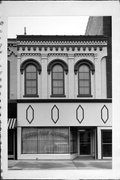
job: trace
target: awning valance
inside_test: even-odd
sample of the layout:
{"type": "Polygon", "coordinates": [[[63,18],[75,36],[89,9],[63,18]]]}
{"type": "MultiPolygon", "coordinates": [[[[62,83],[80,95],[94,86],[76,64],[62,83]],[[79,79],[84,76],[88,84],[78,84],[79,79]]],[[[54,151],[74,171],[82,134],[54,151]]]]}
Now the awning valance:
{"type": "Polygon", "coordinates": [[[15,118],[8,118],[8,129],[14,129],[16,127],[17,123],[17,119],[15,118]]]}

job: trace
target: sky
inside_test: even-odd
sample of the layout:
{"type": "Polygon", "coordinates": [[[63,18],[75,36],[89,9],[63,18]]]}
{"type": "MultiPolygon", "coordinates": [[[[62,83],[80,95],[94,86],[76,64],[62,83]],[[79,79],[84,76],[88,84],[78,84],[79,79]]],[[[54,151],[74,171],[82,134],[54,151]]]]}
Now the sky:
{"type": "Polygon", "coordinates": [[[24,33],[24,27],[26,27],[26,31],[27,35],[84,35],[88,20],[89,17],[87,16],[45,16],[35,17],[31,16],[33,17],[9,17],[8,20],[8,38],[16,38],[17,35],[23,35],[24,33]]]}

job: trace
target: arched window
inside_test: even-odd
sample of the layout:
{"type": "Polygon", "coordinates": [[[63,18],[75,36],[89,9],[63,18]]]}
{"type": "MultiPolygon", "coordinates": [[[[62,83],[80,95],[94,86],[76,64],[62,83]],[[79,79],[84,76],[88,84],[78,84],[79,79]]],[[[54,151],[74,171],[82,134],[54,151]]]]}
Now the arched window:
{"type": "Polygon", "coordinates": [[[65,74],[69,73],[68,72],[68,67],[67,63],[62,60],[58,59],[56,59],[52,61],[48,64],[47,70],[49,75],[51,72],[51,96],[54,97],[65,97],[65,74]]]}
{"type": "Polygon", "coordinates": [[[77,61],[74,67],[74,71],[76,75],[78,72],[78,98],[79,96],[82,97],[90,97],[92,96],[91,91],[91,74],[92,76],[95,72],[95,67],[93,63],[87,59],[84,59],[77,61]]]}
{"type": "Polygon", "coordinates": [[[52,69],[52,75],[51,73],[52,81],[52,95],[55,96],[64,95],[64,70],[62,66],[58,64],[59,65],[54,65],[52,69]]]}
{"type": "Polygon", "coordinates": [[[91,95],[91,80],[90,69],[86,64],[85,66],[84,64],[80,66],[78,72],[78,95],[81,96],[91,95]]]}
{"type": "Polygon", "coordinates": [[[25,69],[25,96],[37,96],[37,69],[35,65],[31,64],[29,65],[27,65],[25,69]]]}
{"type": "Polygon", "coordinates": [[[34,96],[32,97],[37,97],[38,95],[38,72],[40,75],[41,71],[41,66],[38,61],[37,61],[33,59],[29,59],[23,62],[22,63],[20,67],[21,74],[23,74],[24,71],[24,96],[30,97],[34,96]]]}

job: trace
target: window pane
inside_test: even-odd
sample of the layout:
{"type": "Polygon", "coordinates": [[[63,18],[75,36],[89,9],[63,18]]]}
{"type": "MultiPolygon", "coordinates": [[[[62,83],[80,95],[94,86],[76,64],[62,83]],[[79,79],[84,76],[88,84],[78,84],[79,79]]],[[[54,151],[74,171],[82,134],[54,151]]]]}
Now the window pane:
{"type": "Polygon", "coordinates": [[[89,72],[89,70],[88,66],[85,65],[82,65],[81,67],[80,65],[79,72],[89,72]]]}
{"type": "Polygon", "coordinates": [[[79,73],[79,79],[89,79],[89,73],[79,73]]]}
{"type": "Polygon", "coordinates": [[[89,95],[90,93],[90,87],[91,89],[90,84],[90,72],[88,71],[90,71],[88,66],[84,65],[82,65],[81,67],[80,65],[78,77],[79,89],[79,94],[84,95],[89,95]]]}
{"type": "Polygon", "coordinates": [[[64,82],[64,71],[62,66],[61,65],[57,65],[53,67],[52,72],[52,94],[54,95],[58,95],[63,94],[64,82]]]}
{"type": "Polygon", "coordinates": [[[84,89],[84,87],[80,87],[79,91],[80,89],[80,94],[84,95],[85,93],[85,95],[89,94],[89,88],[85,87],[84,89]]]}
{"type": "Polygon", "coordinates": [[[68,128],[38,128],[38,153],[43,154],[55,154],[68,153],[69,142],[68,133],[68,128]]]}
{"type": "Polygon", "coordinates": [[[53,90],[53,94],[57,95],[57,94],[61,95],[59,94],[63,94],[63,88],[55,88],[54,86],[53,90]]]}
{"type": "Polygon", "coordinates": [[[37,71],[35,66],[33,65],[29,65],[26,67],[25,74],[26,72],[25,79],[26,77],[25,82],[25,87],[26,85],[25,89],[27,89],[25,91],[26,95],[36,95],[37,93],[37,71]]]}
{"type": "Polygon", "coordinates": [[[26,94],[29,95],[31,94],[31,88],[26,88],[26,94]]]}
{"type": "Polygon", "coordinates": [[[53,73],[53,79],[63,79],[63,73],[53,73]]]}
{"type": "Polygon", "coordinates": [[[28,65],[26,68],[26,72],[36,72],[36,67],[33,65],[28,65]]]}
{"type": "Polygon", "coordinates": [[[65,129],[55,128],[54,131],[54,153],[59,154],[57,153],[62,153],[60,154],[64,153],[68,153],[69,147],[69,138],[68,129],[66,128],[67,129],[63,128],[65,129]]]}
{"type": "Polygon", "coordinates": [[[103,136],[103,143],[112,143],[112,135],[111,131],[103,131],[102,138],[103,136]]]}
{"type": "Polygon", "coordinates": [[[81,80],[79,83],[80,87],[89,87],[89,81],[85,81],[81,80]]]}
{"type": "Polygon", "coordinates": [[[35,153],[42,154],[61,154],[68,153],[69,151],[69,133],[68,128],[22,128],[22,153],[31,154],[37,154],[35,153]]]}
{"type": "Polygon", "coordinates": [[[63,87],[63,81],[55,81],[54,79],[53,83],[53,87],[63,87]]]}
{"type": "Polygon", "coordinates": [[[103,157],[112,157],[112,144],[103,144],[103,157]]]}
{"type": "Polygon", "coordinates": [[[26,73],[26,79],[36,79],[36,73],[28,72],[30,73],[26,73]]]}
{"type": "Polygon", "coordinates": [[[52,133],[52,129],[48,128],[38,128],[38,153],[41,154],[53,154],[53,140],[52,133]]]}
{"type": "Polygon", "coordinates": [[[31,88],[31,92],[33,95],[36,94],[36,88],[31,88]]]}
{"type": "Polygon", "coordinates": [[[36,87],[36,81],[27,81],[26,84],[27,87],[36,87]]]}
{"type": "Polygon", "coordinates": [[[36,88],[33,88],[29,87],[31,88],[27,87],[26,90],[26,94],[29,95],[35,95],[36,93],[36,88]]]}
{"type": "Polygon", "coordinates": [[[111,157],[112,155],[112,130],[106,131],[108,130],[104,131],[106,130],[102,131],[102,156],[105,157],[111,157]]]}
{"type": "Polygon", "coordinates": [[[37,128],[23,128],[22,131],[22,153],[29,154],[34,154],[32,153],[36,154],[37,152],[37,128]]]}
{"type": "Polygon", "coordinates": [[[63,72],[63,69],[61,65],[56,65],[54,66],[52,71],[55,72],[63,72]]]}

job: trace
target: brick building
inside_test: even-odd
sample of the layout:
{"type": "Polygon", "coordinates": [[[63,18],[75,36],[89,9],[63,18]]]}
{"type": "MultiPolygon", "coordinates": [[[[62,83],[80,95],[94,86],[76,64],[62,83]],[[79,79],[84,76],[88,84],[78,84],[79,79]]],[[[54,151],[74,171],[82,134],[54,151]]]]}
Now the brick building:
{"type": "Polygon", "coordinates": [[[89,156],[95,159],[111,158],[112,154],[112,115],[111,78],[109,75],[111,72],[109,54],[109,38],[103,35],[95,36],[50,36],[28,35],[18,35],[16,39],[8,39],[8,96],[9,100],[8,107],[8,150],[9,158],[18,159],[73,159],[79,156],[89,156]]]}

